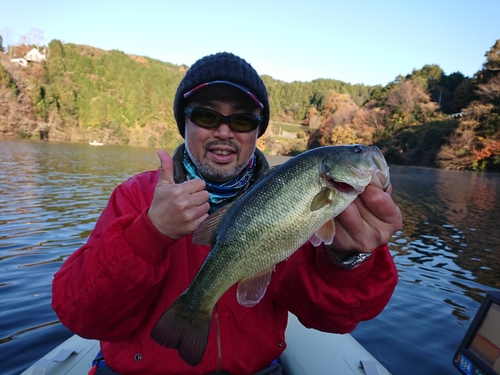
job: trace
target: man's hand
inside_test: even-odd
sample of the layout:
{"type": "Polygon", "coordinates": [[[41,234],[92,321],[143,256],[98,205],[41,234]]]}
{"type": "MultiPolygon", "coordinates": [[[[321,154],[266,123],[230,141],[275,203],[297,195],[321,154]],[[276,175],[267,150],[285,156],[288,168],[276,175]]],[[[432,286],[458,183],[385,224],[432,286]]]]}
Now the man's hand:
{"type": "Polygon", "coordinates": [[[393,234],[402,227],[403,224],[401,211],[391,198],[392,186],[391,184],[385,193],[381,188],[368,185],[363,193],[357,197],[355,201],[343,212],[335,219],[336,233],[333,242],[329,247],[338,254],[342,251],[351,252],[360,252],[369,253],[379,246],[388,242],[393,234]]]}
{"type": "Polygon", "coordinates": [[[187,181],[180,184],[175,184],[173,174],[174,171],[173,162],[170,156],[167,152],[160,150],[158,154],[161,163],[159,179],[155,189],[153,200],[148,212],[148,216],[152,224],[163,234],[172,239],[179,239],[194,232],[200,223],[207,217],[210,206],[208,202],[209,194],[205,189],[205,182],[197,179],[187,181]]]}

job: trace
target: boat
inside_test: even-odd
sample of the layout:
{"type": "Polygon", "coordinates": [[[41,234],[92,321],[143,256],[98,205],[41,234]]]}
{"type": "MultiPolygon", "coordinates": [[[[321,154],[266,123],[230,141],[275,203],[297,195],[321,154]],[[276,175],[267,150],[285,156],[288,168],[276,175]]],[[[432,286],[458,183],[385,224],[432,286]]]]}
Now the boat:
{"type": "MultiPolygon", "coordinates": [[[[334,334],[326,333],[304,327],[293,314],[289,314],[289,320],[286,332],[287,347],[280,358],[285,375],[322,375],[331,374],[370,375],[390,375],[389,371],[379,362],[358,342],[349,334],[334,334]]],[[[100,348],[98,340],[88,340],[74,335],[51,351],[23,372],[21,375],[87,375],[91,367],[91,363],[100,348]]]]}
{"type": "Polygon", "coordinates": [[[93,142],[89,142],[89,145],[96,146],[103,146],[103,143],[99,142],[98,142],[95,140],[91,141],[93,142]]]}

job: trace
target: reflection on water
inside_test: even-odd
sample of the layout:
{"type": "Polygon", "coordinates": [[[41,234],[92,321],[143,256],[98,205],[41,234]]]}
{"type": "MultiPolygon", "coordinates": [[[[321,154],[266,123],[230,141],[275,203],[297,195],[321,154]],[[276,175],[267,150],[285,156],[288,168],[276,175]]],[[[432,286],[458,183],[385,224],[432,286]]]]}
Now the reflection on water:
{"type": "Polygon", "coordinates": [[[400,243],[393,249],[399,249],[402,254],[409,251],[414,253],[412,263],[424,264],[432,268],[444,267],[458,279],[475,279],[475,281],[484,285],[500,288],[500,265],[498,261],[498,238],[500,231],[498,215],[500,204],[500,176],[466,172],[394,167],[391,171],[395,189],[394,197],[405,215],[404,238],[399,241],[408,241],[406,246],[400,243]]]}
{"type": "Polygon", "coordinates": [[[64,259],[85,242],[114,187],[134,173],[159,166],[155,150],[147,149],[116,147],[94,147],[84,144],[73,144],[24,141],[0,141],[0,345],[3,373],[18,374],[31,363],[69,336],[69,332],[60,324],[50,306],[52,276],[60,267],[64,259]]]}
{"type": "MultiPolygon", "coordinates": [[[[387,308],[373,321],[361,323],[352,334],[395,374],[456,374],[451,358],[487,290],[500,288],[500,263],[498,259],[500,176],[404,167],[391,167],[395,200],[404,213],[404,228],[393,237],[390,247],[399,271],[400,282],[387,308]]],[[[85,144],[0,140],[0,349],[3,373],[15,375],[71,335],[58,321],[50,306],[52,277],[66,257],[85,242],[114,187],[133,174],[144,170],[158,168],[158,158],[154,149],[113,146],[93,147],[85,144]]],[[[282,159],[270,161],[280,164],[282,159]]]]}
{"type": "Polygon", "coordinates": [[[404,215],[404,228],[394,235],[390,245],[399,273],[400,280],[392,299],[381,315],[372,321],[360,324],[353,334],[366,348],[394,374],[457,374],[456,370],[450,362],[454,352],[463,337],[487,291],[500,288],[499,236],[500,228],[497,213],[500,207],[500,176],[475,173],[392,166],[390,171],[394,189],[393,196],[404,215]]]}

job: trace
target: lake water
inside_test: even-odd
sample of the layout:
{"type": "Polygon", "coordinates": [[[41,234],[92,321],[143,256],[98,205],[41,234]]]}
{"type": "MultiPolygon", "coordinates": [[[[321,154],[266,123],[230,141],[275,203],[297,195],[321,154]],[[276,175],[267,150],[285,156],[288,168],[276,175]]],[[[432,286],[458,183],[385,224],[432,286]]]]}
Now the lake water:
{"type": "MultiPolygon", "coordinates": [[[[392,298],[385,310],[374,320],[361,323],[353,333],[354,337],[395,375],[430,374],[459,374],[451,364],[453,354],[471,322],[486,292],[500,289],[500,218],[500,176],[475,173],[391,166],[391,177],[394,188],[393,197],[404,213],[404,228],[393,237],[390,247],[399,271],[400,281],[392,298]]],[[[85,242],[114,187],[133,174],[158,167],[158,160],[155,149],[112,146],[95,147],[85,144],[77,144],[0,139],[0,372],[9,375],[19,373],[72,334],[58,322],[50,306],[52,277],[67,257],[85,242]]]]}

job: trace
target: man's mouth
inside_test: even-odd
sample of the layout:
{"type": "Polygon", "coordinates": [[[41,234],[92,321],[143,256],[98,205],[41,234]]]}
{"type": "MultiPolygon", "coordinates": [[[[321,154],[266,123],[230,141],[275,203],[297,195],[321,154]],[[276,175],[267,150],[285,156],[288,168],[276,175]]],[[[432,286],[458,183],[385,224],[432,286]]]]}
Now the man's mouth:
{"type": "Polygon", "coordinates": [[[212,152],[218,155],[225,156],[229,155],[235,152],[231,151],[225,150],[209,150],[212,152]]]}
{"type": "Polygon", "coordinates": [[[238,157],[239,153],[239,149],[238,145],[237,145],[232,142],[228,141],[224,142],[216,141],[215,142],[211,142],[206,145],[206,152],[210,155],[212,161],[218,164],[225,164],[233,162],[238,157]]]}
{"type": "Polygon", "coordinates": [[[208,149],[208,153],[212,155],[210,159],[214,162],[218,164],[227,164],[233,162],[237,156],[237,152],[233,149],[229,148],[224,148],[214,147],[208,149]]]}

